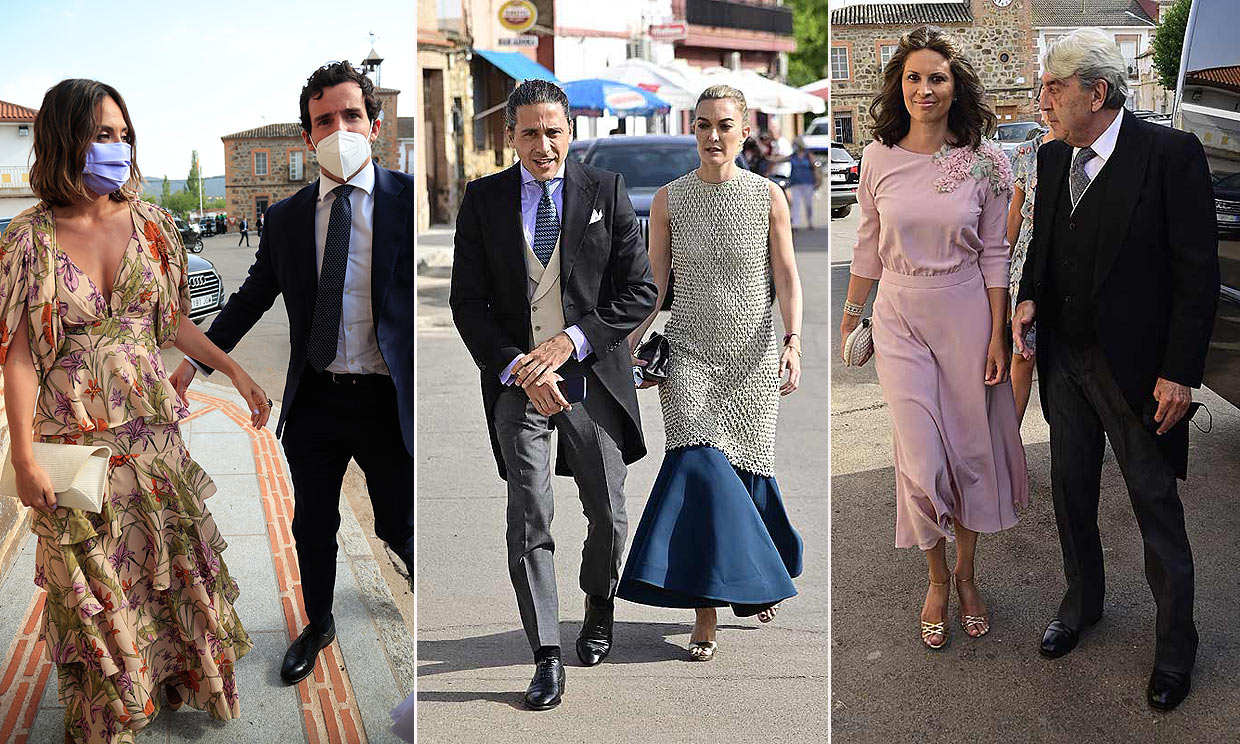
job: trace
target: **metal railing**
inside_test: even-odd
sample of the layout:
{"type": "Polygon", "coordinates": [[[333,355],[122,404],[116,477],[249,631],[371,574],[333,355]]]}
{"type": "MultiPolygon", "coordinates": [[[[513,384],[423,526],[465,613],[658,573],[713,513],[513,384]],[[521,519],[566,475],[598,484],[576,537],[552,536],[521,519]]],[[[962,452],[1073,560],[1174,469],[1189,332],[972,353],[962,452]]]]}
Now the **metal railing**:
{"type": "Polygon", "coordinates": [[[30,169],[28,166],[0,166],[0,189],[30,189],[29,179],[30,169]]]}

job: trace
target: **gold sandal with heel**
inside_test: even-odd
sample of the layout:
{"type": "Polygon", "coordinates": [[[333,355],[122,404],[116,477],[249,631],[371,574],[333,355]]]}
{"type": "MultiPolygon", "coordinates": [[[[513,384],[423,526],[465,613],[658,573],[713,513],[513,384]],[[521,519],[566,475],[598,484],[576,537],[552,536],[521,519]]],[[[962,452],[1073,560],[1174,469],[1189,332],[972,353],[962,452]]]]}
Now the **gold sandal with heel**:
{"type": "MultiPolygon", "coordinates": [[[[937,650],[942,648],[946,645],[948,637],[946,629],[946,612],[944,612],[944,619],[936,622],[928,622],[924,620],[920,621],[922,643],[928,648],[933,650],[937,650]],[[932,644],[929,639],[937,635],[942,639],[936,644],[932,644]]],[[[931,586],[945,586],[950,587],[950,578],[944,582],[939,582],[929,581],[931,586]]],[[[947,595],[950,600],[950,588],[947,595]]]]}

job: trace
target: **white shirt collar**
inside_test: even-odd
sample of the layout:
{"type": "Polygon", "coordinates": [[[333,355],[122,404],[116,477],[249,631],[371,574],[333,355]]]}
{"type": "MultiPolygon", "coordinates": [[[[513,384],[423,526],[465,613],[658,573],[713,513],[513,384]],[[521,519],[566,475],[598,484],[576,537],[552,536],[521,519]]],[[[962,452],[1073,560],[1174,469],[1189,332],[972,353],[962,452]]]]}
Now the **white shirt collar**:
{"type": "MultiPolygon", "coordinates": [[[[372,160],[356,174],[345,183],[361,190],[372,195],[375,185],[375,166],[372,160]]],[[[319,178],[318,200],[322,201],[334,189],[341,184],[321,174],[319,178]]]]}
{"type": "MultiPolygon", "coordinates": [[[[522,163],[519,166],[522,178],[522,185],[528,184],[537,180],[535,176],[528,171],[522,163]]],[[[557,179],[563,180],[566,168],[566,161],[562,160],[560,168],[552,179],[553,183],[557,179]]]]}
{"type": "MultiPolygon", "coordinates": [[[[1108,127],[1090,146],[1101,163],[1105,163],[1112,155],[1116,146],[1118,135],[1124,114],[1122,109],[1117,112],[1114,120],[1108,127]]],[[[1083,148],[1073,148],[1073,157],[1083,148]]]]}

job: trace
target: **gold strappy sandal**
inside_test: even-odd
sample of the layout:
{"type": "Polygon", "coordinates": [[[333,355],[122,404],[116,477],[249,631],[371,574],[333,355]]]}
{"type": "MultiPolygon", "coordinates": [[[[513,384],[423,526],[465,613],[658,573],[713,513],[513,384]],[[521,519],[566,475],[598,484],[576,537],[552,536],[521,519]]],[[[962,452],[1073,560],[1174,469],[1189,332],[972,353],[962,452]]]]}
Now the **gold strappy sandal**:
{"type": "MultiPolygon", "coordinates": [[[[947,642],[946,619],[936,622],[928,622],[924,620],[920,620],[922,642],[928,648],[935,650],[943,648],[947,642]],[[942,639],[936,644],[930,643],[930,638],[937,635],[942,639]]],[[[950,578],[945,582],[928,582],[933,586],[950,586],[950,578]]],[[[950,602],[950,589],[948,595],[950,602]]]]}
{"type": "MultiPolygon", "coordinates": [[[[988,633],[990,628],[987,616],[983,615],[980,616],[970,615],[962,613],[960,617],[962,627],[966,634],[973,638],[978,638],[988,633]]],[[[956,577],[957,584],[962,582],[969,583],[974,583],[974,578],[965,579],[960,577],[956,577]]]]}
{"type": "Polygon", "coordinates": [[[701,662],[710,661],[713,657],[717,648],[717,643],[714,641],[700,641],[689,643],[689,657],[691,661],[697,661],[701,662]]]}

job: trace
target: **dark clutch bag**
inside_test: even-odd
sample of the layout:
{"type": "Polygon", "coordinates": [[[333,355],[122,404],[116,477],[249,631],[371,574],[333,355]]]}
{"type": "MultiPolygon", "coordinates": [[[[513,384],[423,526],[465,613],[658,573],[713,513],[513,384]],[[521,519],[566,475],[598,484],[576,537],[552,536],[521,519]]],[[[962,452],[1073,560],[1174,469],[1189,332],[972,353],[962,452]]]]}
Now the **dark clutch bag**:
{"type": "Polygon", "coordinates": [[[640,368],[643,379],[654,382],[661,382],[667,379],[667,368],[670,358],[670,346],[666,338],[657,332],[652,332],[649,338],[638,347],[635,356],[647,362],[646,366],[640,368]]]}

